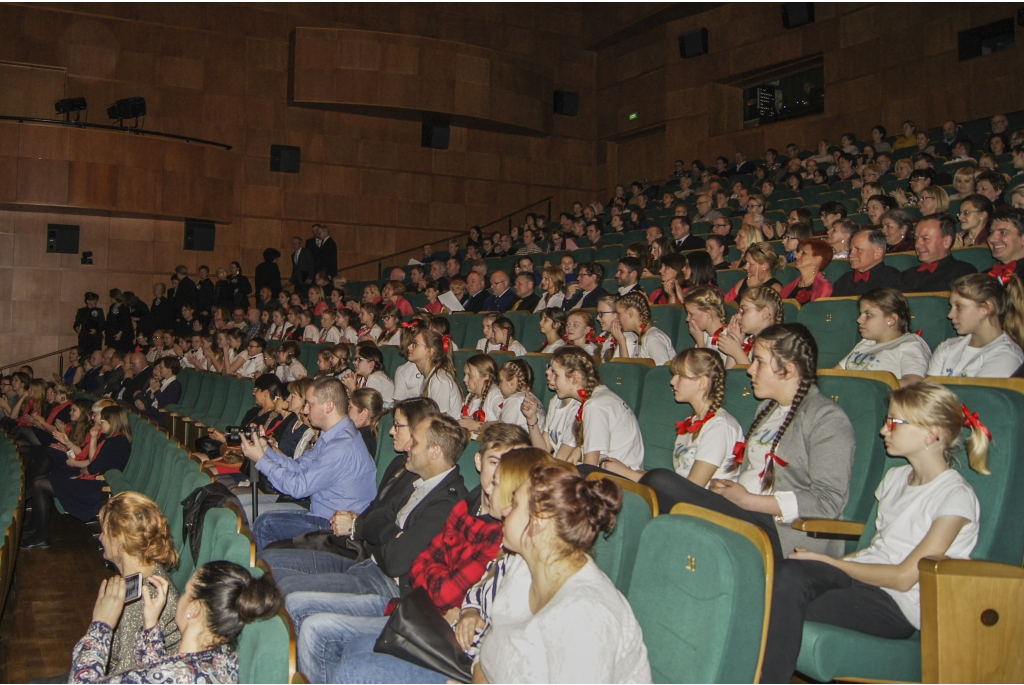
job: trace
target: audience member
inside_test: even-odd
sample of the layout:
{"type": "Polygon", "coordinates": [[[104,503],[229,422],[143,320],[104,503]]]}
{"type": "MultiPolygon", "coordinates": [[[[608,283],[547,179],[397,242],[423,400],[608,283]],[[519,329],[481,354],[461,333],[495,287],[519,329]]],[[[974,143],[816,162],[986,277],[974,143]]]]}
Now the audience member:
{"type": "MultiPolygon", "coordinates": [[[[833,248],[819,240],[804,240],[799,243],[793,265],[799,272],[799,277],[782,288],[780,295],[783,299],[795,299],[802,304],[822,298],[830,297],[833,293],[833,286],[824,275],[823,271],[833,259],[833,248]]],[[[835,222],[831,230],[835,231],[839,225],[847,220],[835,222]]]]}
{"type": "Polygon", "coordinates": [[[860,371],[865,370],[889,371],[904,385],[924,380],[932,354],[928,345],[919,334],[910,332],[910,309],[907,299],[903,294],[891,287],[874,288],[862,294],[858,302],[860,314],[857,321],[862,340],[839,363],[836,368],[860,371]]]}
{"type": "Polygon", "coordinates": [[[861,229],[855,233],[850,242],[850,261],[851,271],[845,273],[837,279],[832,289],[831,297],[859,296],[871,290],[894,287],[899,277],[899,271],[883,262],[887,244],[885,236],[881,231],[870,229],[861,229]]]}
{"type": "Polygon", "coordinates": [[[968,263],[956,260],[950,253],[956,234],[956,222],[948,213],[931,217],[922,218],[915,230],[915,251],[921,264],[917,267],[911,267],[901,273],[897,281],[896,288],[904,293],[949,291],[952,281],[961,276],[977,272],[975,267],[968,263]]]}

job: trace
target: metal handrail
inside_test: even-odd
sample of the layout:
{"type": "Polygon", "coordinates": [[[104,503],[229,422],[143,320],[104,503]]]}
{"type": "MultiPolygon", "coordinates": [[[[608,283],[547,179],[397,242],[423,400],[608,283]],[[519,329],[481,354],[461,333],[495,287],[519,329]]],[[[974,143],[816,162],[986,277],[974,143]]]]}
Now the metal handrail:
{"type": "MultiPolygon", "coordinates": [[[[510,232],[512,228],[512,218],[517,215],[543,202],[547,202],[547,215],[549,222],[551,218],[551,201],[554,196],[551,195],[533,202],[486,224],[476,227],[481,231],[496,224],[507,220],[510,232]]],[[[412,252],[418,248],[411,248],[355,264],[343,267],[338,271],[343,271],[377,263],[379,279],[381,275],[384,261],[412,252]]],[[[446,244],[448,240],[460,238],[469,234],[468,230],[427,243],[431,245],[446,244]]]]}
{"type": "Polygon", "coordinates": [[[190,136],[153,131],[127,126],[121,126],[55,119],[7,115],[0,115],[0,120],[58,125],[79,128],[89,128],[103,130],[108,130],[167,138],[221,147],[227,150],[231,150],[232,146],[224,143],[220,143],[190,136]]]}
{"type": "Polygon", "coordinates": [[[54,351],[28,359],[16,362],[6,365],[0,367],[0,371],[2,371],[10,368],[19,367],[39,360],[48,358],[57,355],[61,355],[59,363],[59,375],[63,375],[64,363],[63,354],[77,346],[70,347],[54,351]]]}

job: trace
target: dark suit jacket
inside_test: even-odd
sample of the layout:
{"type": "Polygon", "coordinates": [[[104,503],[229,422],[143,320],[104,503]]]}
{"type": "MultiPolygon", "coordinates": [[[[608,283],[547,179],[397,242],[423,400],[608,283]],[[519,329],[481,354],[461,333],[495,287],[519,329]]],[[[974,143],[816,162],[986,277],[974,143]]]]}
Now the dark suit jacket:
{"type": "Polygon", "coordinates": [[[103,375],[100,388],[97,394],[102,396],[109,394],[115,398],[120,391],[125,372],[123,365],[103,375]]]}
{"type": "Polygon", "coordinates": [[[163,418],[159,410],[169,405],[179,402],[182,394],[182,386],[179,381],[174,380],[163,390],[158,390],[154,393],[147,388],[144,398],[144,402],[146,406],[145,414],[161,423],[163,418]],[[157,403],[156,409],[152,405],[154,398],[157,403]]]}
{"type": "Polygon", "coordinates": [[[415,558],[426,548],[442,529],[453,507],[468,494],[457,465],[409,514],[402,529],[394,520],[413,492],[413,483],[418,477],[406,478],[395,486],[393,491],[386,500],[357,519],[354,538],[365,542],[385,575],[399,578],[403,594],[409,590],[407,575],[415,558]]]}
{"type": "Polygon", "coordinates": [[[151,366],[147,366],[143,371],[131,378],[123,378],[121,395],[118,399],[127,403],[133,406],[136,396],[146,392],[149,388],[149,382],[152,377],[153,369],[151,366]]]}
{"type": "Polygon", "coordinates": [[[536,294],[532,294],[525,298],[518,298],[509,309],[509,311],[521,311],[529,313],[532,312],[539,302],[540,298],[536,294]]]}
{"type": "Polygon", "coordinates": [[[331,278],[338,273],[337,260],[337,246],[332,237],[328,237],[318,248],[315,238],[308,239],[306,243],[306,248],[310,250],[313,256],[315,265],[315,272],[324,271],[331,278]]]}
{"type": "Polygon", "coordinates": [[[105,317],[102,309],[98,307],[94,308],[84,307],[78,309],[74,323],[74,327],[78,329],[78,341],[83,357],[94,350],[102,348],[103,344],[102,333],[105,329],[105,317]]]}
{"type": "Polygon", "coordinates": [[[692,250],[703,249],[706,247],[706,242],[704,239],[689,233],[682,241],[673,240],[673,244],[677,252],[692,250]]]}
{"type": "Polygon", "coordinates": [[[198,286],[188,276],[184,276],[179,282],[174,302],[175,309],[179,311],[182,305],[187,302],[195,306],[198,301],[198,286]]]}
{"type": "Polygon", "coordinates": [[[582,289],[578,290],[572,299],[566,300],[564,304],[563,309],[567,311],[571,309],[582,299],[582,303],[579,308],[596,308],[598,301],[603,297],[609,295],[608,291],[601,286],[599,286],[589,293],[585,293],[582,289]]]}
{"type": "Polygon", "coordinates": [[[206,278],[198,283],[198,289],[197,312],[202,315],[210,315],[214,306],[215,298],[215,285],[210,278],[206,278]]]}
{"type": "Polygon", "coordinates": [[[299,252],[297,261],[293,252],[290,256],[292,264],[292,270],[290,281],[295,287],[308,285],[312,283],[316,268],[313,253],[308,247],[302,247],[299,252]]]}
{"type": "Polygon", "coordinates": [[[935,272],[919,271],[919,267],[912,267],[900,273],[895,288],[904,293],[949,291],[949,284],[959,276],[976,273],[976,268],[971,264],[957,260],[950,255],[939,261],[935,272]]]}
{"type": "Polygon", "coordinates": [[[470,296],[463,304],[466,311],[470,311],[474,313],[478,313],[483,310],[484,303],[488,300],[489,295],[486,289],[480,291],[474,296],[470,296]]]}
{"type": "Polygon", "coordinates": [[[509,288],[500,296],[491,295],[484,303],[482,311],[497,311],[502,313],[506,312],[514,301],[518,299],[513,289],[509,288]]]}
{"type": "Polygon", "coordinates": [[[274,297],[278,296],[282,288],[280,269],[276,263],[272,261],[264,261],[256,266],[254,274],[255,282],[255,291],[257,295],[264,286],[270,289],[274,297]]]}
{"type": "Polygon", "coordinates": [[[845,273],[837,279],[832,292],[832,297],[851,296],[860,296],[872,289],[884,287],[895,288],[900,275],[900,271],[891,266],[882,263],[877,265],[868,271],[868,280],[854,281],[855,272],[851,271],[845,273]]]}

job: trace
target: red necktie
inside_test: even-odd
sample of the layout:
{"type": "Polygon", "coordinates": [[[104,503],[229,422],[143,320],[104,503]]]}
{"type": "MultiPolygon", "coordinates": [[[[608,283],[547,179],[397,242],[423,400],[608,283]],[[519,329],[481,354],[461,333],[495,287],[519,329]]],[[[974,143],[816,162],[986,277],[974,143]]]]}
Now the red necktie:
{"type": "Polygon", "coordinates": [[[854,282],[866,282],[870,280],[870,274],[869,270],[864,272],[854,272],[854,282]]]}
{"type": "Polygon", "coordinates": [[[938,261],[927,264],[923,264],[917,268],[917,272],[928,272],[934,274],[938,266],[939,262],[938,261]]]}

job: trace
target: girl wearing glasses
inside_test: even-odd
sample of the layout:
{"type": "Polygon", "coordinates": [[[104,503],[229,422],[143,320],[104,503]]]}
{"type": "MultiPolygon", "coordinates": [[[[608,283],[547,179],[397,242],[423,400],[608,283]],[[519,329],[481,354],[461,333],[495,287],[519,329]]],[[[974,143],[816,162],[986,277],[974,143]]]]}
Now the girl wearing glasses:
{"type": "Polygon", "coordinates": [[[342,382],[351,393],[360,388],[369,388],[375,390],[381,395],[385,409],[391,408],[394,400],[395,383],[387,374],[384,368],[384,360],[382,352],[376,347],[368,343],[358,346],[354,361],[354,373],[343,378],[342,382]]]}
{"type": "MultiPolygon", "coordinates": [[[[622,348],[613,332],[618,325],[618,316],[616,308],[616,304],[619,299],[618,295],[607,295],[598,301],[596,318],[602,329],[602,334],[597,337],[598,350],[597,355],[601,361],[606,362],[617,357],[622,357],[622,348]]],[[[633,349],[638,338],[636,333],[625,331],[624,336],[628,344],[629,349],[633,349]]]]}
{"type": "Polygon", "coordinates": [[[918,335],[909,331],[911,315],[908,301],[903,294],[893,288],[879,288],[866,292],[859,300],[860,315],[857,320],[862,339],[844,359],[835,368],[859,371],[866,370],[889,371],[904,385],[924,380],[932,354],[928,344],[918,335]]]}
{"type": "MultiPolygon", "coordinates": [[[[932,382],[920,382],[893,392],[889,413],[880,431],[889,455],[909,462],[889,470],[877,488],[876,534],[868,547],[839,559],[798,548],[787,560],[778,560],[762,678],[764,682],[790,682],[795,671],[804,620],[830,624],[889,639],[908,639],[921,627],[918,561],[928,556],[968,560],[979,536],[980,504],[970,484],[952,465],[965,417],[958,398],[952,391],[932,382]]],[[[988,438],[985,430],[974,429],[966,442],[971,469],[987,475],[988,438]]]]}
{"type": "Polygon", "coordinates": [[[962,231],[956,236],[953,247],[987,246],[994,212],[994,207],[991,201],[983,195],[973,194],[962,199],[959,211],[959,218],[962,231]]]}
{"type": "Polygon", "coordinates": [[[740,299],[738,312],[731,320],[725,334],[718,339],[718,349],[725,357],[725,369],[748,365],[756,337],[769,326],[784,323],[784,306],[781,298],[775,290],[765,287],[755,287],[747,290],[740,299]]]}

